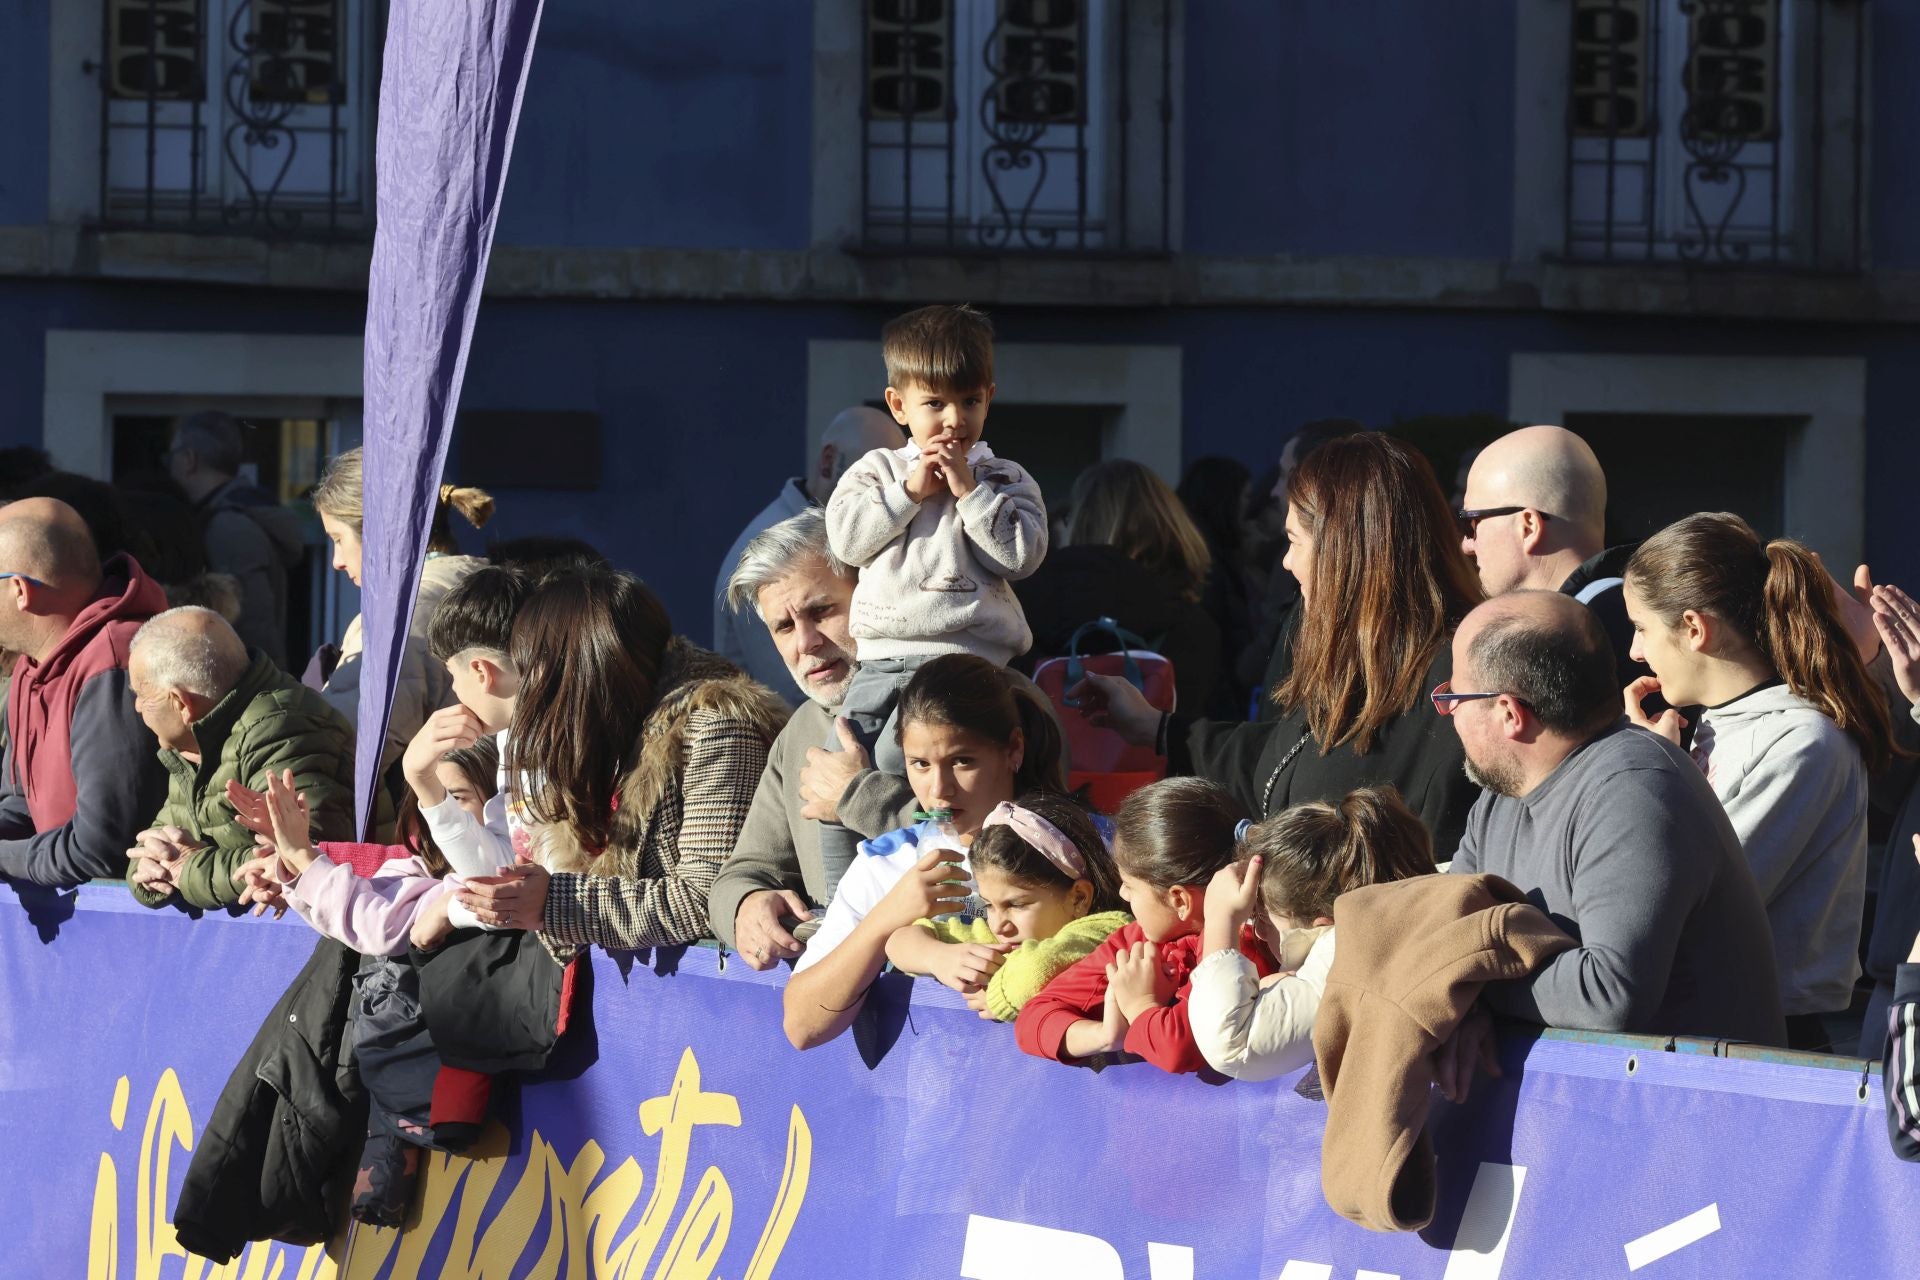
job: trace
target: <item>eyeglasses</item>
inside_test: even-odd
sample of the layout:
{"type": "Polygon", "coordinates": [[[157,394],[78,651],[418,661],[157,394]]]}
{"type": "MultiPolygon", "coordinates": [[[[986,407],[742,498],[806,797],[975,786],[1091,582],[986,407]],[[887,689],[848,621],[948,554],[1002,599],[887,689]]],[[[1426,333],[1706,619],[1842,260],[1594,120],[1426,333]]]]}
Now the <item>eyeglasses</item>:
{"type": "Polygon", "coordinates": [[[1505,506],[1492,508],[1455,511],[1455,516],[1465,536],[1476,536],[1478,523],[1485,519],[1508,516],[1533,509],[1542,521],[1547,521],[1553,518],[1550,514],[1524,506],[1505,506]]]}
{"type": "Polygon", "coordinates": [[[26,574],[13,572],[0,572],[0,580],[18,578],[36,587],[48,589],[50,584],[26,574]]]}
{"type": "Polygon", "coordinates": [[[1492,692],[1458,693],[1452,691],[1450,681],[1442,681],[1429,695],[1436,712],[1443,716],[1451,716],[1459,704],[1470,701],[1508,696],[1521,705],[1531,708],[1531,704],[1515,695],[1492,692]]]}

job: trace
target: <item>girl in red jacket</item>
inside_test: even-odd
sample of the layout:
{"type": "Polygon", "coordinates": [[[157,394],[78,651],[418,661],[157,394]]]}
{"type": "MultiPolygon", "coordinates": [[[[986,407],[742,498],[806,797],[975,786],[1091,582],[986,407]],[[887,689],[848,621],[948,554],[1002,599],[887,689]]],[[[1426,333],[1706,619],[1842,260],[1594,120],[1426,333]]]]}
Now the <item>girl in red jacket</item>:
{"type": "MultiPolygon", "coordinates": [[[[1136,918],[1095,951],[1060,974],[1022,1008],[1016,1022],[1017,1043],[1028,1053],[1068,1063],[1115,1051],[1134,1054],[1171,1073],[1197,1072],[1208,1067],[1192,1035],[1186,1003],[1191,972],[1200,960],[1206,886],[1218,870],[1234,861],[1237,829],[1247,816],[1227,790],[1200,778],[1170,778],[1130,795],[1115,818],[1114,857],[1121,875],[1121,893],[1136,918]]],[[[1273,960],[1249,932],[1242,937],[1241,948],[1262,975],[1274,972],[1273,960]]]]}

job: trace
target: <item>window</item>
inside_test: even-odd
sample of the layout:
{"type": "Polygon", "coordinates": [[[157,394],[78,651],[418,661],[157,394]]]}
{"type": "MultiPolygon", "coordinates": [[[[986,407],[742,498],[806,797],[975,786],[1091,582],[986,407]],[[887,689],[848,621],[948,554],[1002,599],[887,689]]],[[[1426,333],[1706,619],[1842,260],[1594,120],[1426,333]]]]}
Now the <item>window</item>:
{"type": "Polygon", "coordinates": [[[1566,251],[1569,258],[1608,261],[1665,261],[1704,266],[1792,266],[1858,270],[1864,253],[1862,228],[1864,7],[1849,0],[1573,0],[1571,70],[1567,103],[1566,251]]]}
{"type": "Polygon", "coordinates": [[[103,150],[102,219],[108,224],[229,229],[301,234],[358,233],[369,227],[373,85],[373,0],[106,0],[101,65],[103,150]]]}
{"type": "Polygon", "coordinates": [[[1171,246],[1172,62],[1172,0],[864,0],[862,82],[862,242],[868,248],[939,251],[1167,252],[1171,246]]]}

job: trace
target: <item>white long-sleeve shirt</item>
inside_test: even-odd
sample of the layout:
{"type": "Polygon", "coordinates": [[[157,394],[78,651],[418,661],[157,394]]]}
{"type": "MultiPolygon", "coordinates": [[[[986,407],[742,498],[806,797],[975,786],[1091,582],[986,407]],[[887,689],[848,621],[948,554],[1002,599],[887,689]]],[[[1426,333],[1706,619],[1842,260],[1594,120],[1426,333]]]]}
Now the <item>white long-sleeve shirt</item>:
{"type": "Polygon", "coordinates": [[[1272,1079],[1313,1062],[1312,1029],[1335,953],[1334,928],[1326,928],[1315,941],[1298,970],[1261,985],[1254,965],[1236,950],[1219,950],[1207,955],[1193,971],[1187,1005],[1194,1040],[1209,1064],[1228,1077],[1252,1081],[1272,1079]]]}

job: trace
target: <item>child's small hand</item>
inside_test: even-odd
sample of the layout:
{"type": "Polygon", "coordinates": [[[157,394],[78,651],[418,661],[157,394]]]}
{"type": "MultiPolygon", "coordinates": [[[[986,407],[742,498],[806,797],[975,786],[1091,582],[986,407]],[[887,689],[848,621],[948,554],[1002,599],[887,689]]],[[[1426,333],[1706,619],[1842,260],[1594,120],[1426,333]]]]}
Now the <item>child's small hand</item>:
{"type": "MultiPolygon", "coordinates": [[[[226,797],[235,810],[235,820],[243,828],[268,841],[272,841],[273,833],[266,794],[247,787],[237,780],[229,780],[226,786],[226,797]]],[[[299,802],[302,812],[306,811],[306,799],[301,795],[299,802]]]]}
{"type": "Polygon", "coordinates": [[[452,925],[449,916],[449,906],[454,897],[451,893],[438,893],[433,895],[416,916],[409,933],[409,939],[412,945],[423,951],[430,951],[439,947],[452,932],[452,925]]]}
{"type": "Polygon", "coordinates": [[[1161,985],[1156,944],[1142,940],[1118,953],[1107,969],[1108,985],[1106,1004],[1108,1008],[1118,1007],[1119,1012],[1129,1024],[1162,1002],[1157,991],[1161,985]]]}
{"type": "Polygon", "coordinates": [[[277,878],[279,860],[277,852],[271,850],[263,855],[243,864],[233,872],[232,880],[242,888],[237,902],[241,907],[253,906],[253,915],[258,916],[271,909],[278,919],[287,909],[283,886],[277,878]]]}
{"type": "Polygon", "coordinates": [[[924,503],[933,497],[945,487],[945,481],[940,471],[937,457],[930,451],[923,451],[912,464],[903,483],[907,495],[914,503],[924,503]]]}
{"type": "Polygon", "coordinates": [[[978,483],[964,453],[951,438],[947,437],[946,443],[942,447],[939,469],[949,491],[956,499],[963,498],[975,489],[978,483]]]}
{"type": "Polygon", "coordinates": [[[944,985],[964,995],[984,991],[991,978],[1004,962],[1011,944],[989,944],[964,943],[944,945],[931,968],[931,975],[944,985]]]}
{"type": "Polygon", "coordinates": [[[969,1009],[973,1010],[981,1019],[995,1022],[999,1021],[987,1006],[987,1000],[986,989],[983,987],[976,991],[963,993],[963,1001],[969,1009]]]}
{"type": "Polygon", "coordinates": [[[403,775],[423,806],[437,805],[445,799],[445,789],[437,782],[436,769],[441,757],[448,752],[472,746],[485,732],[478,717],[464,705],[457,703],[437,711],[428,718],[410,742],[402,758],[403,775]]]}
{"type": "Polygon", "coordinates": [[[276,848],[280,856],[296,874],[304,871],[314,859],[315,853],[311,846],[307,804],[304,797],[296,791],[291,770],[286,768],[278,774],[267,772],[267,808],[276,848]]]}
{"type": "Polygon", "coordinates": [[[1261,859],[1255,854],[1244,862],[1231,864],[1220,869],[1210,880],[1205,896],[1204,918],[1210,924],[1217,919],[1225,923],[1230,933],[1237,935],[1242,927],[1252,919],[1258,902],[1261,859]]]}

